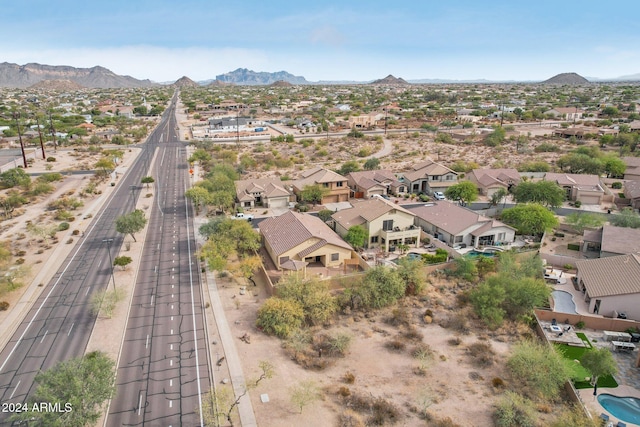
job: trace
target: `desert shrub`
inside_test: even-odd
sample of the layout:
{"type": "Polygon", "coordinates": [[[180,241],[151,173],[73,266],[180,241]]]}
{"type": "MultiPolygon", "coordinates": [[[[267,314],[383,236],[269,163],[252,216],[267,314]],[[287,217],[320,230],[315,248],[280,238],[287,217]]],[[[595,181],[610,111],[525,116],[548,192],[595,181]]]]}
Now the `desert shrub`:
{"type": "Polygon", "coordinates": [[[577,201],[574,202],[574,206],[577,208],[581,207],[582,202],[577,200],[577,201]]]}
{"type": "Polygon", "coordinates": [[[333,356],[344,356],[348,350],[351,343],[352,338],[350,334],[344,333],[337,333],[337,334],[330,336],[327,341],[329,346],[329,354],[333,356]]]}
{"type": "Polygon", "coordinates": [[[365,427],[366,425],[364,421],[360,415],[356,412],[352,410],[348,409],[339,415],[338,423],[338,427],[365,427]]]}
{"type": "Polygon", "coordinates": [[[612,189],[621,189],[622,187],[622,183],[617,181],[611,184],[612,189]]]}
{"type": "Polygon", "coordinates": [[[534,148],[535,153],[536,152],[556,152],[560,151],[560,147],[556,145],[548,143],[543,143],[534,148]]]}
{"type": "Polygon", "coordinates": [[[496,377],[492,379],[492,386],[495,388],[503,388],[505,385],[504,380],[498,377],[496,377]]]}
{"type": "Polygon", "coordinates": [[[487,367],[492,365],[494,361],[494,356],[495,354],[490,344],[485,342],[475,342],[468,346],[467,352],[472,358],[474,365],[481,367],[487,367]]]}
{"type": "Polygon", "coordinates": [[[393,326],[409,326],[411,323],[411,316],[409,311],[405,308],[396,308],[392,310],[392,311],[390,316],[385,319],[385,322],[393,326]]]}
{"type": "Polygon", "coordinates": [[[386,343],[385,342],[385,347],[391,351],[400,352],[404,351],[406,347],[405,343],[397,339],[394,339],[390,341],[386,343]]]}
{"type": "MultiPolygon", "coordinates": [[[[58,225],[58,231],[64,231],[69,229],[70,228],[70,224],[67,222],[63,222],[58,225]]],[[[75,229],[74,231],[76,231],[75,229]]]]}
{"type": "Polygon", "coordinates": [[[56,158],[51,156],[49,157],[47,157],[46,161],[49,162],[55,162],[56,160],[56,158]]]}
{"type": "Polygon", "coordinates": [[[351,392],[349,388],[345,386],[341,386],[338,391],[338,394],[343,397],[347,397],[351,395],[351,392]]]}
{"type": "Polygon", "coordinates": [[[443,263],[447,261],[448,257],[448,252],[443,249],[440,248],[436,249],[435,255],[427,254],[422,254],[422,258],[425,263],[430,264],[434,264],[443,263]]]}
{"type": "Polygon", "coordinates": [[[65,221],[72,221],[75,219],[73,215],[69,212],[63,209],[56,211],[56,213],[54,217],[56,220],[65,221]]]}
{"type": "Polygon", "coordinates": [[[26,251],[22,250],[15,252],[15,256],[22,257],[26,255],[26,251]]]}
{"type": "Polygon", "coordinates": [[[585,323],[584,321],[580,321],[576,323],[575,326],[576,329],[583,329],[585,327],[585,323]]]}
{"type": "Polygon", "coordinates": [[[424,338],[422,334],[415,326],[411,325],[410,325],[401,333],[402,337],[410,341],[420,341],[424,338]]]}
{"type": "Polygon", "coordinates": [[[450,316],[447,320],[444,325],[447,329],[451,329],[460,333],[465,334],[469,333],[469,329],[467,317],[463,313],[459,312],[450,316]]]}
{"type": "Polygon", "coordinates": [[[352,372],[348,371],[343,376],[343,381],[348,384],[353,384],[355,381],[356,377],[352,372]]]}
{"type": "Polygon", "coordinates": [[[399,420],[400,413],[394,404],[381,397],[374,400],[372,407],[372,414],[369,420],[369,424],[383,426],[387,425],[394,424],[399,420]]]}
{"type": "Polygon", "coordinates": [[[54,190],[54,188],[50,183],[44,182],[36,182],[35,184],[31,186],[31,187],[27,193],[31,196],[37,196],[50,193],[54,190]]]}
{"type": "Polygon", "coordinates": [[[44,173],[37,178],[38,181],[45,182],[52,182],[59,181],[63,178],[62,174],[58,173],[44,173]]]}
{"type": "Polygon", "coordinates": [[[575,427],[597,427],[601,426],[599,418],[591,418],[586,415],[583,409],[580,405],[573,405],[568,409],[562,410],[555,420],[548,425],[551,427],[564,427],[568,426],[575,427]]]}
{"type": "Polygon", "coordinates": [[[556,232],[555,231],[554,236],[559,237],[565,237],[565,234],[560,232],[556,232]]]}
{"type": "Polygon", "coordinates": [[[453,337],[455,338],[451,338],[447,341],[449,345],[453,346],[457,346],[461,344],[462,342],[462,340],[458,337],[453,337]]]}
{"type": "Polygon", "coordinates": [[[74,238],[69,238],[66,243],[67,244],[72,244],[74,240],[72,239],[74,238]]]}
{"type": "Polygon", "coordinates": [[[19,265],[24,264],[25,260],[24,258],[18,258],[15,262],[15,264],[19,265]]]}
{"type": "Polygon", "coordinates": [[[76,229],[72,231],[72,235],[75,236],[79,235],[80,231],[76,229]]]}
{"type": "Polygon", "coordinates": [[[304,312],[302,307],[298,302],[290,300],[285,300],[275,297],[271,297],[265,301],[258,311],[256,326],[266,333],[275,335],[281,338],[286,338],[295,330],[301,327],[304,317],[304,312]]]}
{"type": "Polygon", "coordinates": [[[532,402],[524,397],[508,390],[502,399],[498,402],[495,414],[495,425],[499,427],[511,427],[515,426],[522,427],[536,427],[536,421],[535,410],[532,402]]]}
{"type": "Polygon", "coordinates": [[[552,347],[533,341],[523,341],[513,346],[512,353],[507,362],[507,366],[514,378],[518,378],[518,383],[526,395],[534,398],[555,399],[559,394],[562,386],[570,377],[569,368],[566,364],[563,357],[552,347]]]}
{"type": "Polygon", "coordinates": [[[0,311],[4,311],[8,310],[8,309],[10,305],[7,301],[0,301],[0,311]]]}

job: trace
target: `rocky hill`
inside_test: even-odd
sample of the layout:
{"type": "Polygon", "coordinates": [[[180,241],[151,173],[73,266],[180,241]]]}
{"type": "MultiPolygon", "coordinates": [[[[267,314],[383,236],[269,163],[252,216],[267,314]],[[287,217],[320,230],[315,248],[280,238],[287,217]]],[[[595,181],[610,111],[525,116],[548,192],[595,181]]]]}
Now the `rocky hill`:
{"type": "Polygon", "coordinates": [[[284,81],[295,85],[308,84],[305,78],[301,76],[295,76],[285,71],[281,71],[272,73],[266,72],[257,72],[243,68],[239,68],[231,72],[216,76],[216,80],[226,83],[234,83],[238,85],[269,85],[278,81],[284,81]]]}
{"type": "Polygon", "coordinates": [[[29,87],[31,89],[38,89],[60,91],[73,91],[78,90],[84,87],[75,82],[68,80],[54,79],[56,80],[43,80],[29,87]]]}
{"type": "Polygon", "coordinates": [[[148,80],[139,80],[129,76],[120,76],[103,67],[97,66],[90,68],[77,68],[69,66],[55,66],[32,63],[21,65],[5,62],[0,64],[0,87],[23,88],[27,88],[45,80],[67,80],[87,88],[130,88],[155,86],[156,84],[148,80]]]}
{"type": "Polygon", "coordinates": [[[379,79],[372,82],[369,84],[382,85],[408,85],[409,83],[403,79],[401,78],[397,78],[392,75],[388,75],[388,76],[382,79],[379,79]]]}
{"type": "Polygon", "coordinates": [[[578,85],[590,83],[587,79],[581,76],[576,73],[561,73],[546,80],[540,83],[545,84],[572,85],[578,85]]]}
{"type": "Polygon", "coordinates": [[[172,86],[181,88],[184,87],[199,87],[200,85],[186,76],[183,76],[175,82],[174,82],[172,86]]]}

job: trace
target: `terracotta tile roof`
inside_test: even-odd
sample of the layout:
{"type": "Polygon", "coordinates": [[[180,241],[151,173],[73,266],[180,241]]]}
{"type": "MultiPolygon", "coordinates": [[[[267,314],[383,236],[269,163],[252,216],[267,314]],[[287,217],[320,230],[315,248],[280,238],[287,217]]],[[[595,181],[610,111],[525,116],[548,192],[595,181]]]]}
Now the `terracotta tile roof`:
{"type": "Polygon", "coordinates": [[[312,169],[302,172],[297,180],[292,181],[292,183],[296,188],[301,189],[307,185],[346,181],[347,179],[341,175],[337,173],[327,169],[317,167],[312,169]]]}
{"type": "Polygon", "coordinates": [[[482,186],[488,186],[497,183],[507,186],[511,180],[515,184],[519,183],[521,179],[520,175],[516,169],[502,168],[504,169],[474,169],[471,173],[482,186]]]}
{"type": "Polygon", "coordinates": [[[625,182],[624,187],[624,194],[626,198],[634,199],[640,197],[640,181],[635,180],[633,181],[629,181],[625,182]]]}
{"type": "Polygon", "coordinates": [[[261,178],[263,179],[240,180],[235,182],[237,200],[242,201],[247,201],[254,200],[253,193],[261,193],[263,197],[269,198],[274,197],[282,197],[290,194],[285,185],[279,178],[261,178]]]}
{"type": "Polygon", "coordinates": [[[353,225],[361,225],[370,222],[391,211],[400,211],[412,216],[416,216],[412,212],[398,205],[384,199],[375,196],[374,198],[363,201],[352,203],[353,207],[348,209],[341,210],[333,214],[332,218],[347,230],[353,225]]]}
{"type": "Polygon", "coordinates": [[[448,173],[453,173],[457,175],[457,173],[441,164],[429,160],[424,162],[414,165],[411,169],[403,174],[406,180],[408,180],[411,182],[431,176],[440,176],[445,175],[448,173]]]}
{"type": "Polygon", "coordinates": [[[371,171],[358,171],[347,174],[347,178],[351,178],[356,185],[365,189],[370,189],[377,185],[384,185],[387,183],[392,187],[398,187],[402,184],[390,170],[373,170],[371,171]]]}
{"type": "Polygon", "coordinates": [[[320,242],[312,244],[317,245],[321,242],[323,243],[314,249],[330,244],[347,249],[352,249],[350,245],[343,240],[321,220],[314,216],[289,211],[284,214],[277,217],[270,218],[260,222],[259,227],[260,231],[264,238],[277,256],[299,245],[312,238],[320,239],[320,242]]]}
{"type": "Polygon", "coordinates": [[[635,254],[628,254],[589,260],[580,260],[576,261],[579,276],[582,280],[590,297],[594,298],[619,295],[635,294],[640,293],[640,257],[635,254]]]}
{"type": "Polygon", "coordinates": [[[544,180],[549,181],[555,181],[558,185],[576,187],[585,190],[604,192],[600,184],[600,178],[596,175],[582,174],[553,173],[549,172],[545,174],[544,180]]]}

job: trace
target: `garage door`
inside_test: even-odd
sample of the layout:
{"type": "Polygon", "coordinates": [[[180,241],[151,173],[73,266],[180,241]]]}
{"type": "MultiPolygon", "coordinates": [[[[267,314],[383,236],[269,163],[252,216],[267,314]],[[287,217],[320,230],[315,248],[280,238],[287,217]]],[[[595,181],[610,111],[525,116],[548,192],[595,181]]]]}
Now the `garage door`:
{"type": "Polygon", "coordinates": [[[277,198],[275,199],[270,199],[269,202],[269,208],[284,208],[288,207],[288,198],[277,198]]]}
{"type": "Polygon", "coordinates": [[[600,203],[600,197],[596,195],[593,196],[589,195],[584,195],[580,197],[579,197],[578,201],[579,200],[584,204],[599,205],[600,203]]]}
{"type": "Polygon", "coordinates": [[[323,204],[330,203],[337,203],[339,200],[339,196],[337,195],[331,195],[329,196],[325,196],[323,199],[323,204]]]}

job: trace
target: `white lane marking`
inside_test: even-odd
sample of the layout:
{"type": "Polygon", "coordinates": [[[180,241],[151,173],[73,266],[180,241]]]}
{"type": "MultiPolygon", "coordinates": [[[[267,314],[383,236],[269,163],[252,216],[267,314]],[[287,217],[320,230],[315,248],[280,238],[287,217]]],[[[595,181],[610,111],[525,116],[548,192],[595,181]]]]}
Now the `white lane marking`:
{"type": "Polygon", "coordinates": [[[170,335],[173,335],[174,331],[172,328],[170,331],[170,335]]]}
{"type": "Polygon", "coordinates": [[[90,287],[87,287],[87,292],[86,290],[85,296],[89,294],[88,293],[90,289],[90,287]]]}
{"type": "Polygon", "coordinates": [[[171,316],[171,321],[175,320],[174,319],[174,316],[171,316]]]}
{"type": "Polygon", "coordinates": [[[173,344],[170,344],[170,350],[173,350],[173,344]]]}
{"type": "Polygon", "coordinates": [[[149,334],[147,334],[145,348],[148,348],[149,342],[149,334]]]}
{"type": "Polygon", "coordinates": [[[150,300],[150,305],[153,306],[154,299],[154,295],[152,293],[150,300]]]}
{"type": "Polygon", "coordinates": [[[138,413],[138,415],[140,415],[142,404],[142,392],[140,392],[139,395],[138,413]]]}
{"type": "Polygon", "coordinates": [[[43,342],[48,332],[48,329],[43,336],[40,342],[41,343],[43,342]]]}
{"type": "Polygon", "coordinates": [[[170,366],[173,366],[173,361],[171,358],[170,362],[170,366]]]}
{"type": "Polygon", "coordinates": [[[172,303],[171,307],[172,311],[174,309],[174,305],[172,303]]]}
{"type": "Polygon", "coordinates": [[[21,379],[16,385],[16,386],[10,396],[9,399],[12,399],[21,382],[21,379]]]}
{"type": "Polygon", "coordinates": [[[173,381],[171,378],[169,382],[171,384],[169,384],[171,388],[173,385],[173,381]]]}
{"type": "Polygon", "coordinates": [[[171,296],[172,300],[174,298],[174,294],[172,294],[171,296]]]}
{"type": "Polygon", "coordinates": [[[102,262],[102,258],[98,263],[98,268],[101,264],[102,262]]]}
{"type": "Polygon", "coordinates": [[[72,323],[72,324],[67,335],[69,336],[72,330],[75,323],[72,323]]]}
{"type": "Polygon", "coordinates": [[[170,409],[172,406],[172,402],[170,399],[169,404],[170,409]]]}

